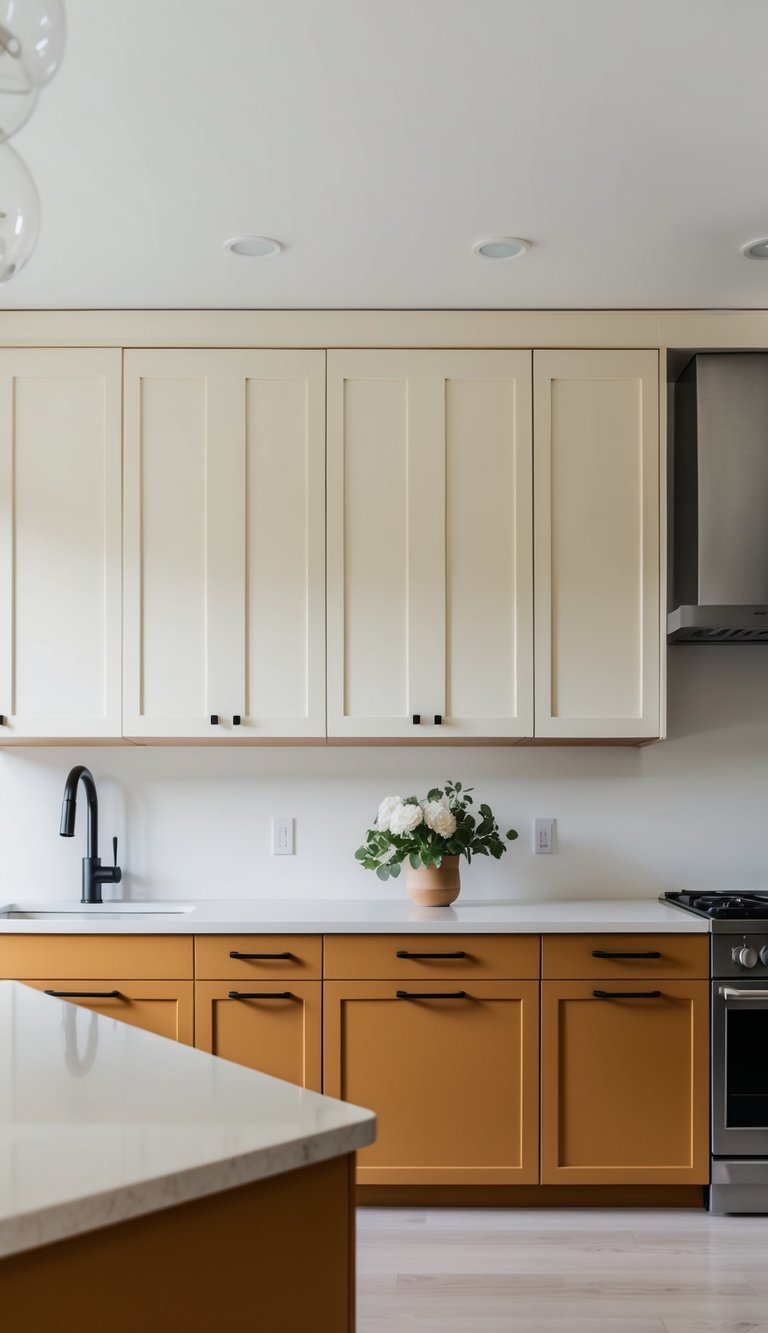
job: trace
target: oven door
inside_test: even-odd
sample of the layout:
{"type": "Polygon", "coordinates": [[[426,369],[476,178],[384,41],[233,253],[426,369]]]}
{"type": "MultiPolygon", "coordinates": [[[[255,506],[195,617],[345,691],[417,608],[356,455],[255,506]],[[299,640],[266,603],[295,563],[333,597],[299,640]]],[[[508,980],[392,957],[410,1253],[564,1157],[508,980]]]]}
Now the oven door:
{"type": "Polygon", "coordinates": [[[715,981],[712,988],[712,1136],[713,1154],[717,1157],[768,1157],[768,987],[765,980],[746,983],[739,978],[731,982],[715,981]]]}

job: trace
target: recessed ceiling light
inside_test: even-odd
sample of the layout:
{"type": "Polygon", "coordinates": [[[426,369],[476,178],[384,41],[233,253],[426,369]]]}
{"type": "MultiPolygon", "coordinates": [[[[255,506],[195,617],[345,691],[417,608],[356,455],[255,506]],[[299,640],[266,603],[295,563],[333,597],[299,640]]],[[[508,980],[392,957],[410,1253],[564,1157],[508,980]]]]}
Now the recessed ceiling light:
{"type": "Polygon", "coordinates": [[[489,259],[511,259],[520,257],[530,249],[530,242],[516,237],[497,237],[475,243],[472,248],[474,254],[489,259]]]}
{"type": "Polygon", "coordinates": [[[224,242],[224,247],[234,254],[245,257],[266,257],[279,253],[283,248],[280,242],[270,238],[255,236],[240,236],[231,238],[224,242]]]}
{"type": "Polygon", "coordinates": [[[764,238],[747,244],[743,248],[743,253],[745,257],[755,259],[768,259],[768,238],[764,238]]]}

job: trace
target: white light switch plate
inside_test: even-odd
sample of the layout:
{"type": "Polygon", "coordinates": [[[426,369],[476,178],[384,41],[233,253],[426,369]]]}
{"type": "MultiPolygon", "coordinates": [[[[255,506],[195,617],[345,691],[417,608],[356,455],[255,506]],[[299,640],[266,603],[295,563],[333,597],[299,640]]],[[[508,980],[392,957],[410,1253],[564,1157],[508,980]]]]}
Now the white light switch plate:
{"type": "Polygon", "coordinates": [[[294,818],[272,818],[272,827],[271,850],[273,855],[293,855],[295,850],[294,825],[294,818]]]}
{"type": "Polygon", "coordinates": [[[536,818],[534,829],[534,850],[535,854],[551,854],[553,850],[554,826],[555,821],[551,818],[536,818]]]}

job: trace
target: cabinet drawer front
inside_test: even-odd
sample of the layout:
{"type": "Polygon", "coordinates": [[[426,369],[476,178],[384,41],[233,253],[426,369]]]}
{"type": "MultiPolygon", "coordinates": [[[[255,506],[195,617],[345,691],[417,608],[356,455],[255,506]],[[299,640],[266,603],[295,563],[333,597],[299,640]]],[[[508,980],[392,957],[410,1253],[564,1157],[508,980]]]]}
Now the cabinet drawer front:
{"type": "Polygon", "coordinates": [[[318,979],[322,977],[322,940],[320,936],[282,935],[232,935],[198,936],[195,940],[195,974],[198,979],[224,980],[271,979],[275,980],[295,978],[318,979]]]}
{"type": "Polygon", "coordinates": [[[144,935],[128,936],[15,935],[0,937],[0,977],[19,980],[50,977],[83,976],[93,979],[124,977],[139,980],[148,978],[192,980],[193,970],[192,936],[169,937],[144,935]]]}
{"type": "Polygon", "coordinates": [[[212,1054],[316,1091],[321,1091],[321,1035],[322,983],[318,981],[293,981],[289,983],[259,980],[258,985],[248,984],[238,987],[219,981],[197,982],[195,986],[196,1046],[212,1054]]]}
{"type": "MultiPolygon", "coordinates": [[[[30,979],[26,984],[42,991],[52,990],[67,1002],[189,1045],[193,1043],[194,1002],[192,982],[144,981],[89,978],[30,979]]],[[[74,1026],[71,1035],[75,1061],[83,1059],[82,1051],[87,1047],[88,1029],[74,1026]]]]}
{"type": "Polygon", "coordinates": [[[325,936],[325,977],[342,979],[394,979],[407,978],[438,981],[444,978],[468,979],[477,978],[491,979],[539,978],[540,937],[531,935],[410,935],[384,936],[325,936]]]}
{"type": "Polygon", "coordinates": [[[709,941],[706,935],[658,935],[626,934],[572,935],[544,935],[542,949],[542,977],[546,979],[628,979],[632,977],[709,978],[709,941]]]}

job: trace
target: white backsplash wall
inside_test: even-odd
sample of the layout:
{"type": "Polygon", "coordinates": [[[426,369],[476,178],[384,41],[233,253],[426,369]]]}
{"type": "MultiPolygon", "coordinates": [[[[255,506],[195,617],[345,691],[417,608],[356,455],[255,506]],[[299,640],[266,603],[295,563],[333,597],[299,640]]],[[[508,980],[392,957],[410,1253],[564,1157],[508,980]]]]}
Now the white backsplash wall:
{"type": "Polygon", "coordinates": [[[63,840],[57,835],[65,774],[73,763],[87,762],[96,777],[100,800],[100,853],[108,862],[113,832],[119,835],[124,884],[103,894],[136,898],[378,897],[403,895],[403,880],[383,883],[357,866],[353,853],[384,794],[420,794],[449,776],[476,786],[478,797],[491,803],[503,829],[516,827],[521,835],[499,864],[480,857],[462,871],[464,896],[537,898],[652,897],[667,889],[768,889],[768,646],[678,647],[669,652],[669,741],[644,748],[357,748],[40,748],[0,750],[0,898],[80,897],[80,860],[85,852],[86,800],[80,795],[75,839],[63,840]],[[296,819],[296,855],[275,857],[270,854],[271,817],[292,816],[296,819]],[[534,817],[556,818],[555,854],[532,855],[534,817]]]}

